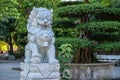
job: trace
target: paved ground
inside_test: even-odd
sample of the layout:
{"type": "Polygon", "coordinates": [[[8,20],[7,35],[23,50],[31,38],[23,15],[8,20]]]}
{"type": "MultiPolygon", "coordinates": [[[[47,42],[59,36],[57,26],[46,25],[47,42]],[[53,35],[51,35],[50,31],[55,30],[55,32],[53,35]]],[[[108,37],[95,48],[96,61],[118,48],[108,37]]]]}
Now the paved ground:
{"type": "Polygon", "coordinates": [[[113,69],[113,78],[116,78],[120,80],[120,66],[115,66],[113,69]]]}
{"type": "MultiPolygon", "coordinates": [[[[21,64],[19,63],[23,61],[19,60],[4,60],[6,61],[0,60],[0,80],[19,80],[20,72],[21,71],[13,70],[11,69],[14,68],[21,66],[18,64],[21,64]]],[[[119,79],[116,80],[120,80],[120,71],[120,66],[118,67],[114,67],[113,70],[113,77],[115,78],[119,78],[119,79]]]]}
{"type": "Polygon", "coordinates": [[[16,60],[12,61],[14,60],[11,60],[7,61],[9,60],[3,61],[0,60],[0,80],[19,80],[20,72],[21,71],[13,70],[11,69],[14,67],[19,67],[20,60],[16,60]]]}

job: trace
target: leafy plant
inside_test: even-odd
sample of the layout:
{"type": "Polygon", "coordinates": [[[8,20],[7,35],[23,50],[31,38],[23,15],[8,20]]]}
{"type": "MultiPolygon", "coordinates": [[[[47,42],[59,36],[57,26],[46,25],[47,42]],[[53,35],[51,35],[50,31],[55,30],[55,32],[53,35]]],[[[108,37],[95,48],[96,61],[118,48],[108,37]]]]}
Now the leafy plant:
{"type": "Polygon", "coordinates": [[[53,30],[55,34],[56,37],[72,37],[72,38],[77,36],[78,35],[76,31],[74,30],[76,29],[66,28],[67,29],[61,28],[54,28],[53,30]]]}
{"type": "Polygon", "coordinates": [[[0,8],[0,13],[1,11],[0,16],[0,21],[3,20],[1,21],[9,20],[7,19],[11,18],[19,19],[20,14],[17,8],[19,4],[17,1],[18,0],[0,0],[0,5],[1,3],[0,8]]]}
{"type": "Polygon", "coordinates": [[[62,44],[59,48],[58,55],[58,59],[60,63],[60,67],[61,77],[62,80],[70,80],[68,78],[70,77],[68,71],[67,73],[67,69],[71,68],[67,65],[67,64],[71,62],[71,59],[73,56],[72,52],[73,54],[72,49],[73,48],[71,44],[69,44],[65,43],[67,44],[62,44]]]}
{"type": "Polygon", "coordinates": [[[73,50],[74,52],[75,50],[75,49],[88,47],[92,46],[92,41],[90,41],[86,39],[75,38],[71,38],[59,37],[61,38],[56,38],[56,40],[55,44],[57,48],[59,48],[61,44],[66,44],[66,43],[70,44],[74,47],[73,50]]]}
{"type": "Polygon", "coordinates": [[[56,44],[56,51],[58,54],[59,48],[61,45],[62,44],[71,44],[73,48],[72,49],[72,50],[74,54],[73,53],[72,63],[76,63],[83,62],[81,63],[85,62],[89,63],[93,61],[92,59],[93,57],[90,51],[88,52],[84,50],[90,50],[92,46],[93,47],[94,47],[93,44],[94,46],[93,42],[86,39],[74,38],[68,38],[62,37],[64,38],[57,38],[56,41],[55,46],[56,44]]]}

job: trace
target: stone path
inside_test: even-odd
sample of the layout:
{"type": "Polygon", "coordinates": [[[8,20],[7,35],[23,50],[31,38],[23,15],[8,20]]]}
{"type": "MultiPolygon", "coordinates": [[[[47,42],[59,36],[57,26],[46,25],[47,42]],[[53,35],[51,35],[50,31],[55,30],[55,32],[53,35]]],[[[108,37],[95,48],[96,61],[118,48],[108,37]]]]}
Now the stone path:
{"type": "Polygon", "coordinates": [[[19,67],[19,62],[21,61],[17,60],[12,61],[14,60],[4,60],[6,61],[0,60],[0,80],[19,80],[20,72],[21,71],[13,70],[12,69],[12,68],[17,67],[19,67]]]}
{"type": "MultiPolygon", "coordinates": [[[[20,60],[0,60],[0,80],[19,80],[20,76],[20,71],[14,70],[11,69],[14,68],[15,68],[20,66],[20,62],[23,62],[20,60]]],[[[113,70],[113,77],[116,78],[117,78],[117,80],[120,80],[120,70],[120,66],[118,67],[114,67],[113,70]],[[118,78],[119,78],[119,79],[118,79],[118,78]]]]}
{"type": "Polygon", "coordinates": [[[118,78],[116,79],[120,80],[120,66],[115,66],[113,69],[113,78],[118,78]]]}

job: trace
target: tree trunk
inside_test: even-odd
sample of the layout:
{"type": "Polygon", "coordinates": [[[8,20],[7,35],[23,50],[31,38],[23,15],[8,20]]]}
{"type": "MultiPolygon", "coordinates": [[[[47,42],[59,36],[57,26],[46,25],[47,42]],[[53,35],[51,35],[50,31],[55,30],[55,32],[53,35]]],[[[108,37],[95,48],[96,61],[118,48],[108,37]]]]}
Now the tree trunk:
{"type": "Polygon", "coordinates": [[[13,45],[12,40],[12,36],[10,36],[9,41],[9,48],[10,46],[9,50],[9,54],[12,55],[13,55],[13,45]]]}
{"type": "Polygon", "coordinates": [[[84,3],[89,3],[89,0],[84,0],[84,3]]]}

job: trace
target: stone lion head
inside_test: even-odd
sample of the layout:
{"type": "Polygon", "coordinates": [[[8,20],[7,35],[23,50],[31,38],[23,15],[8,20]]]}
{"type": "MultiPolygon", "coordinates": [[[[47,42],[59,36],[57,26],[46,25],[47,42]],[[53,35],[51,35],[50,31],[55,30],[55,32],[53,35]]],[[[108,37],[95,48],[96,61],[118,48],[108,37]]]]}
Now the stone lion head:
{"type": "Polygon", "coordinates": [[[37,27],[49,27],[51,25],[52,21],[52,14],[53,10],[51,10],[53,9],[49,10],[45,8],[43,8],[39,7],[41,8],[36,8],[34,7],[30,14],[28,21],[28,25],[30,26],[37,27]]]}

